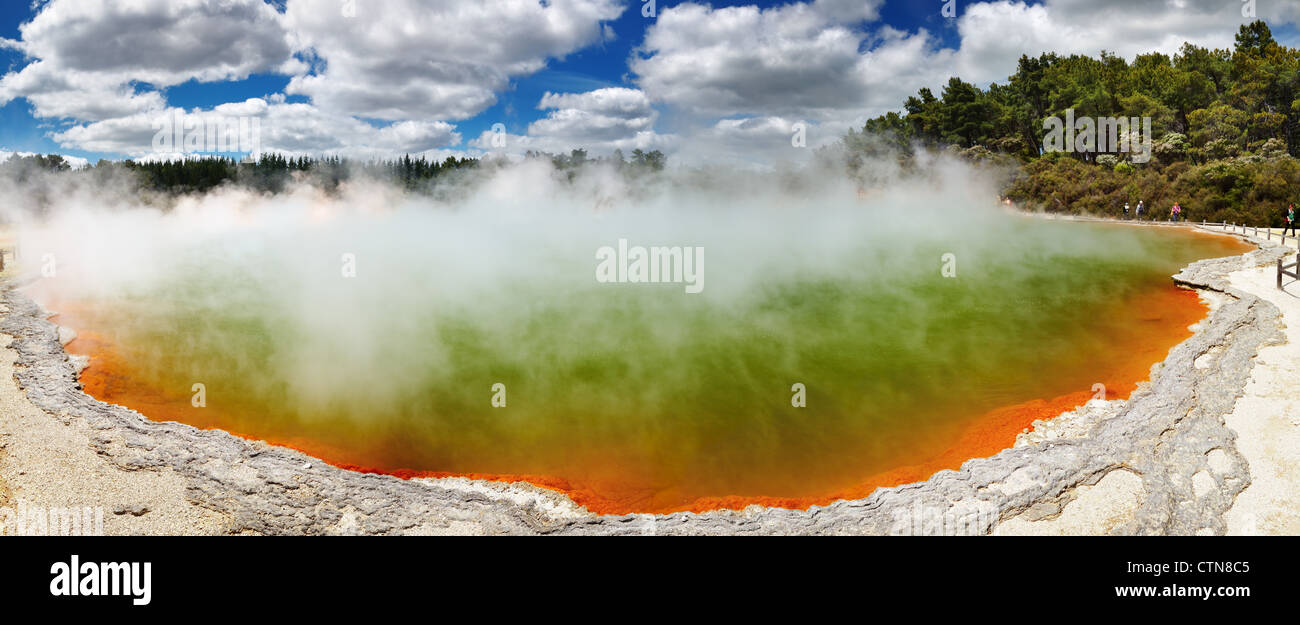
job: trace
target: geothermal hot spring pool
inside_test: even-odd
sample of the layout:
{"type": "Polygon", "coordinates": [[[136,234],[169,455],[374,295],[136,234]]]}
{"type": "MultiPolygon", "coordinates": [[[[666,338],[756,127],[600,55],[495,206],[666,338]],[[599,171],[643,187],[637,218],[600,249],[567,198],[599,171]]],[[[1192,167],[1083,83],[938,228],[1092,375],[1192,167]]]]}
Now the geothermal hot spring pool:
{"type": "Polygon", "coordinates": [[[69,211],[20,235],[24,258],[58,264],[28,292],[79,334],[67,349],[92,358],[82,377],[87,394],[161,420],[172,420],[290,446],[344,467],[409,477],[457,475],[528,482],[564,491],[596,513],[696,511],[753,504],[800,507],[867,495],[877,487],[912,482],[1011,446],[1023,427],[1083,404],[1104,386],[1107,399],[1126,397],[1207,312],[1195,293],[1175,287],[1169,277],[1191,261],[1244,252],[1234,240],[1180,229],[1059,222],[1011,215],[950,196],[815,194],[794,207],[788,198],[668,197],[593,210],[591,202],[552,203],[492,190],[456,206],[429,206],[384,196],[325,201],[306,192],[274,200],[239,195],[184,203],[168,213],[139,209],[69,211]],[[598,283],[598,248],[628,244],[704,247],[703,290],[693,295],[679,284],[598,283]],[[806,388],[804,407],[791,405],[796,383],[806,388]],[[204,405],[195,406],[196,384],[203,384],[204,405]]]}

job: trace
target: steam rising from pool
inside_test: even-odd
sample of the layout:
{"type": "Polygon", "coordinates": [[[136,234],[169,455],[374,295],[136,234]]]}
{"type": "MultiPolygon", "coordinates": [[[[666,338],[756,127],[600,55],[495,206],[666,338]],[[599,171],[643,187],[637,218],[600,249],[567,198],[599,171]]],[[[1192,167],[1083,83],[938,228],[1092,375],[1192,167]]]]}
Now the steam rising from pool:
{"type": "Polygon", "coordinates": [[[87,391],[147,414],[297,444],[346,465],[449,473],[547,476],[603,511],[688,509],[701,499],[724,496],[798,498],[824,496],[945,447],[978,416],[1006,405],[1091,389],[1098,382],[1120,386],[1129,346],[1172,328],[1153,294],[1171,291],[1168,276],[1190,260],[1229,253],[1215,241],[1131,228],[1052,223],[1005,214],[980,174],[943,161],[862,194],[857,182],[833,174],[682,173],[635,180],[594,167],[570,182],[544,162],[528,162],[488,171],[436,198],[411,196],[377,183],[357,181],[330,195],[305,185],[273,197],[228,188],[157,210],[115,193],[71,192],[53,197],[45,219],[23,218],[16,228],[26,269],[48,271],[31,292],[84,337],[70,347],[94,353],[87,391]],[[622,240],[632,245],[704,248],[703,291],[690,294],[679,285],[598,282],[598,251],[622,240]],[[791,405],[796,383],[806,387],[806,407],[791,405]],[[195,384],[204,384],[206,407],[192,406],[195,384]]]}

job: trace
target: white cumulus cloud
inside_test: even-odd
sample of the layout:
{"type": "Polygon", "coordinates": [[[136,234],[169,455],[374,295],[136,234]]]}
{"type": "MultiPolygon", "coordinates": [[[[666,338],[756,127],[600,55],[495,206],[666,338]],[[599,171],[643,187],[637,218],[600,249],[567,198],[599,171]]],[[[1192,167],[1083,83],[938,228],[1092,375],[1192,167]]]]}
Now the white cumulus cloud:
{"type": "Polygon", "coordinates": [[[455,120],[470,117],[495,103],[496,93],[508,86],[510,79],[540,71],[549,58],[559,58],[606,37],[602,24],[623,12],[623,3],[612,0],[551,0],[547,2],[525,2],[517,0],[483,0],[471,3],[442,0],[387,0],[383,3],[357,0],[354,11],[342,11],[336,0],[288,0],[285,17],[300,49],[309,50],[319,61],[314,72],[295,75],[286,91],[309,96],[316,105],[332,112],[382,119],[434,118],[455,120]]]}

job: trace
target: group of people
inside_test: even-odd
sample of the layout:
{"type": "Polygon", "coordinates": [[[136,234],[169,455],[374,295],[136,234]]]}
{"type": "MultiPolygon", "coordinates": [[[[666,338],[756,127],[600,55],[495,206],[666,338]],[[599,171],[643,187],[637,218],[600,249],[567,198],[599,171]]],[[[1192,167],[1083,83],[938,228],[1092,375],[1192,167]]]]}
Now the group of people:
{"type": "MultiPolygon", "coordinates": [[[[1289,234],[1300,236],[1300,220],[1297,216],[1294,204],[1290,204],[1287,209],[1284,219],[1284,223],[1283,234],[1291,233],[1289,234]]],[[[1175,202],[1170,211],[1170,221],[1175,222],[1181,221],[1183,210],[1180,203],[1175,202]]],[[[1136,218],[1141,219],[1146,209],[1143,201],[1139,201],[1135,213],[1136,218]]],[[[1126,201],[1123,207],[1124,218],[1128,219],[1130,211],[1130,204],[1126,201]]]]}
{"type": "MultiPolygon", "coordinates": [[[[1135,218],[1140,219],[1145,214],[1146,208],[1143,201],[1139,201],[1136,210],[1135,218]]],[[[1129,217],[1130,209],[1130,204],[1126,201],[1123,207],[1123,214],[1126,219],[1129,217]]]]}
{"type": "MultiPolygon", "coordinates": [[[[1294,204],[1289,204],[1284,217],[1283,235],[1289,233],[1300,237],[1300,220],[1297,216],[1294,204]]],[[[1183,217],[1183,207],[1176,201],[1170,210],[1169,222],[1180,222],[1183,217]]],[[[1135,214],[1135,219],[1141,219],[1146,212],[1144,201],[1139,201],[1136,207],[1135,214]]],[[[1124,219],[1128,219],[1130,215],[1130,204],[1125,202],[1122,209],[1124,219]]]]}
{"type": "MultiPolygon", "coordinates": [[[[1183,210],[1180,204],[1176,202],[1171,208],[1169,221],[1178,222],[1182,220],[1182,216],[1183,210]]],[[[1134,217],[1140,220],[1146,212],[1146,208],[1143,201],[1139,200],[1134,217]]],[[[1130,216],[1130,204],[1126,201],[1123,207],[1123,215],[1126,220],[1130,216]]]]}

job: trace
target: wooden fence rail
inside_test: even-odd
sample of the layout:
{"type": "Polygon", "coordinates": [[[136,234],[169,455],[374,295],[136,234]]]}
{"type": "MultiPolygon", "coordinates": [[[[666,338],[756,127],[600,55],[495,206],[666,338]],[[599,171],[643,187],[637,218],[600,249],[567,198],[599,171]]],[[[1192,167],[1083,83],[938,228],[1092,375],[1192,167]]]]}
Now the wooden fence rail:
{"type": "Polygon", "coordinates": [[[1277,288],[1281,290],[1283,283],[1283,277],[1288,276],[1295,279],[1300,280],[1300,253],[1296,257],[1296,262],[1288,264],[1284,264],[1282,259],[1278,259],[1277,264],[1277,288]],[[1289,269],[1292,271],[1287,271],[1289,269]]]}
{"type": "MultiPolygon", "coordinates": [[[[1256,226],[1250,226],[1221,222],[1216,223],[1202,221],[1201,226],[1209,228],[1223,228],[1226,232],[1239,233],[1244,235],[1253,234],[1256,238],[1260,237],[1260,228],[1256,226]]],[[[1283,245],[1286,245],[1288,241],[1295,241],[1298,249],[1300,249],[1300,236],[1285,234],[1285,228],[1282,233],[1274,234],[1271,228],[1264,228],[1264,233],[1263,237],[1267,240],[1272,240],[1276,236],[1283,245]]]]}

